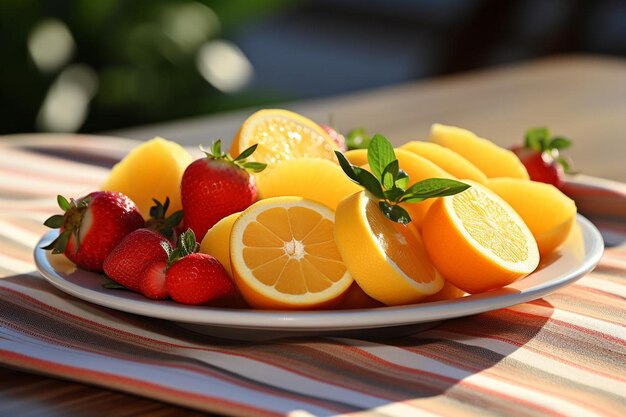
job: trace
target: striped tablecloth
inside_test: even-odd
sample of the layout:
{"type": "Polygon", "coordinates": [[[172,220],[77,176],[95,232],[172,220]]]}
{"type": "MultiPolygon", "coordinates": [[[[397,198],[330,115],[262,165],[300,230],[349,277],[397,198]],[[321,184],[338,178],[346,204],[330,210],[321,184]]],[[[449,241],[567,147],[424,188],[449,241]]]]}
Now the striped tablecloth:
{"type": "Polygon", "coordinates": [[[542,299],[470,317],[446,321],[429,330],[406,337],[380,341],[334,338],[294,339],[260,343],[234,342],[195,334],[171,323],[120,312],[80,301],[53,288],[36,271],[32,257],[33,247],[46,229],[41,223],[49,214],[57,212],[55,195],[79,196],[98,187],[111,165],[136,143],[123,139],[61,136],[0,139],[0,363],[208,411],[237,416],[330,416],[334,415],[385,416],[439,415],[458,416],[513,415],[626,416],[626,189],[621,184],[590,179],[568,184],[568,193],[576,198],[579,209],[602,229],[608,246],[598,267],[581,280],[542,299]]]}

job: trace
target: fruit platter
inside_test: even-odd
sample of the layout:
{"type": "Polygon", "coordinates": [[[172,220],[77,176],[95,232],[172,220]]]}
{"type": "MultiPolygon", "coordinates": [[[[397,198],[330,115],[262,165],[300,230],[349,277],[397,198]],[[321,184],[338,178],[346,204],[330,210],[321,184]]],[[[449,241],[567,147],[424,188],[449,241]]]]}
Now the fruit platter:
{"type": "Polygon", "coordinates": [[[105,307],[207,329],[306,333],[345,332],[367,329],[398,328],[489,311],[536,299],[580,278],[597,264],[603,251],[602,237],[592,224],[578,214],[574,202],[559,189],[570,163],[558,152],[571,144],[566,138],[552,137],[546,128],[528,130],[524,144],[505,149],[463,128],[434,124],[427,140],[411,140],[396,148],[381,134],[369,136],[360,128],[343,136],[334,129],[287,110],[269,109],[251,114],[243,123],[227,151],[218,139],[201,149],[205,156],[195,160],[180,145],[159,137],[134,147],[112,170],[100,188],[82,196],[57,196],[60,211],[44,223],[51,229],[34,249],[39,272],[54,286],[74,296],[105,307]]]}

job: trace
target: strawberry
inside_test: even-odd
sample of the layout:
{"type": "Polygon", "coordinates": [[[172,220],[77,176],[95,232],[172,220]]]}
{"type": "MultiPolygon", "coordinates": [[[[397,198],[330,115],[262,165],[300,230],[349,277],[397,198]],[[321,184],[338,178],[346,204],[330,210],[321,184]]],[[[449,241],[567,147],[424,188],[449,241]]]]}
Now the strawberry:
{"type": "Polygon", "coordinates": [[[141,293],[140,284],[140,278],[143,270],[152,263],[159,261],[166,262],[169,254],[172,250],[170,243],[164,236],[152,230],[142,228],[134,231],[127,235],[111,252],[104,261],[103,268],[105,273],[109,278],[131,290],[141,293]]]}
{"type": "Polygon", "coordinates": [[[560,150],[570,147],[572,143],[569,139],[562,137],[551,137],[548,128],[537,128],[528,130],[525,136],[525,142],[524,146],[515,146],[510,149],[516,154],[527,170],[531,180],[552,184],[558,188],[562,185],[565,173],[571,173],[569,164],[567,160],[559,155],[560,150]]]}
{"type": "Polygon", "coordinates": [[[251,146],[234,159],[221,151],[221,140],[213,143],[210,151],[203,150],[207,156],[191,163],[184,172],[181,182],[181,195],[184,214],[184,221],[187,227],[191,228],[199,239],[203,238],[209,228],[225,216],[245,209],[256,200],[257,192],[255,178],[249,173],[262,171],[266,165],[258,162],[248,162],[244,160],[255,151],[257,145],[251,146]]]}
{"type": "Polygon", "coordinates": [[[319,124],[319,125],[336,143],[341,151],[344,152],[348,150],[345,137],[332,127],[328,125],[323,124],[319,124]]]}
{"type": "Polygon", "coordinates": [[[173,300],[180,303],[196,305],[236,295],[235,285],[220,262],[212,256],[196,252],[198,248],[193,231],[189,230],[180,236],[177,248],[172,253],[169,258],[165,281],[167,290],[173,300]]]}
{"type": "Polygon", "coordinates": [[[44,223],[47,227],[60,228],[60,235],[50,244],[42,249],[50,250],[54,253],[64,253],[68,259],[85,269],[96,271],[102,271],[104,260],[120,241],[129,233],[144,226],[145,222],[134,203],[126,196],[120,193],[107,191],[97,191],[77,200],[72,199],[68,200],[62,196],[57,196],[57,201],[64,213],[51,216],[44,223]]]}
{"type": "Polygon", "coordinates": [[[166,286],[166,276],[167,262],[164,260],[158,260],[149,264],[144,268],[139,277],[139,291],[146,297],[152,299],[166,299],[170,296],[166,286]]]}

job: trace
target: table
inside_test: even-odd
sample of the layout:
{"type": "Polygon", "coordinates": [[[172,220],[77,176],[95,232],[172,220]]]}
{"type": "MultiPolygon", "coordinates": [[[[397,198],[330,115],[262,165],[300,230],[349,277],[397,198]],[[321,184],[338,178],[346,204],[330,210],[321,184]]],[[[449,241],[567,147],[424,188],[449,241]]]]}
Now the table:
{"type": "MultiPolygon", "coordinates": [[[[576,142],[568,153],[576,162],[575,169],[590,175],[626,181],[626,170],[623,166],[626,147],[623,136],[626,108],[626,60],[584,56],[565,56],[472,73],[434,79],[339,97],[305,102],[289,103],[283,106],[323,122],[332,114],[338,128],[344,130],[358,126],[367,127],[369,131],[384,133],[395,143],[411,139],[425,138],[431,123],[438,122],[466,127],[502,145],[508,145],[521,140],[524,130],[531,126],[547,125],[556,133],[567,135],[576,142]]],[[[184,408],[111,390],[70,382],[0,366],[0,415],[89,416],[110,415],[185,416],[206,415],[184,408]]],[[[239,125],[251,111],[247,110],[188,120],[107,133],[111,135],[143,140],[158,135],[189,145],[205,143],[214,138],[231,139],[239,125]]]]}

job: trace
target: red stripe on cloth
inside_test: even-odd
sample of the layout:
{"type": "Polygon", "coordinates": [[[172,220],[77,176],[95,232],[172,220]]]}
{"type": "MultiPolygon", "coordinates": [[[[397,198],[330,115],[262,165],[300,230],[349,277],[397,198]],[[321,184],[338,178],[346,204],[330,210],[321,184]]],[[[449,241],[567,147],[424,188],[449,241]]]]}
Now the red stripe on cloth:
{"type": "Polygon", "coordinates": [[[281,413],[277,413],[247,405],[241,402],[232,401],[207,395],[199,395],[164,387],[156,384],[102,372],[73,367],[20,354],[0,348],[0,362],[12,367],[16,365],[35,372],[44,372],[58,376],[110,389],[115,389],[153,398],[164,401],[189,407],[189,402],[196,404],[196,407],[209,411],[241,415],[241,413],[255,413],[254,415],[275,417],[284,415],[281,413]],[[211,402],[212,407],[206,407],[206,401],[211,402]],[[183,398],[188,401],[179,401],[179,397],[183,398]]]}

